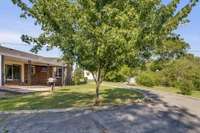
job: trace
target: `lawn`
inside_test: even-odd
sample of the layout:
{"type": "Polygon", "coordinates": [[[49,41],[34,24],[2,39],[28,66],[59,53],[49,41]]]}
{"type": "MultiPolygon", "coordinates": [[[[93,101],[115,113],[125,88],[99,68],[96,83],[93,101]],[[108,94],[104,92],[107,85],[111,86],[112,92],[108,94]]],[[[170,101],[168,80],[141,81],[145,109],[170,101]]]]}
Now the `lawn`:
{"type": "MultiPolygon", "coordinates": [[[[145,88],[153,90],[165,92],[177,94],[182,95],[179,89],[174,87],[167,87],[157,86],[151,87],[139,86],[135,86],[132,88],[141,88],[145,89],[145,88]]],[[[104,85],[107,86],[119,86],[121,87],[125,85],[123,85],[124,83],[122,82],[104,82],[104,85]]],[[[200,91],[194,90],[193,90],[191,95],[189,95],[189,97],[198,98],[200,99],[200,91]]]]}
{"type": "MultiPolygon", "coordinates": [[[[174,87],[164,87],[160,86],[150,87],[143,87],[139,86],[139,88],[145,88],[158,91],[166,92],[171,93],[178,94],[182,95],[179,89],[174,87]]],[[[197,91],[193,90],[191,95],[189,95],[190,97],[199,98],[200,100],[200,91],[197,91]]]]}
{"type": "MultiPolygon", "coordinates": [[[[1,111],[12,110],[21,110],[42,109],[56,109],[60,108],[79,107],[88,107],[93,106],[93,105],[95,98],[95,85],[92,83],[88,83],[90,84],[75,86],[71,86],[58,89],[53,92],[48,92],[25,94],[16,95],[11,94],[4,97],[0,97],[0,109],[1,111]]],[[[101,98],[102,102],[101,105],[118,105],[131,103],[135,103],[137,99],[142,99],[143,95],[133,90],[123,88],[111,87],[110,87],[106,85],[102,85],[100,90],[101,98]]]]}
{"type": "MultiPolygon", "coordinates": [[[[159,91],[171,93],[182,95],[179,89],[174,87],[167,87],[157,86],[151,87],[139,86],[135,86],[132,88],[138,88],[136,87],[140,88],[144,88],[143,89],[147,88],[147,89],[159,91]]],[[[104,85],[107,86],[119,86],[121,87],[125,85],[123,85],[124,83],[122,82],[104,82],[104,85]]],[[[189,95],[190,97],[199,98],[200,100],[200,91],[194,90],[193,90],[191,95],[189,95]]],[[[93,83],[92,81],[91,83],[93,83]]]]}

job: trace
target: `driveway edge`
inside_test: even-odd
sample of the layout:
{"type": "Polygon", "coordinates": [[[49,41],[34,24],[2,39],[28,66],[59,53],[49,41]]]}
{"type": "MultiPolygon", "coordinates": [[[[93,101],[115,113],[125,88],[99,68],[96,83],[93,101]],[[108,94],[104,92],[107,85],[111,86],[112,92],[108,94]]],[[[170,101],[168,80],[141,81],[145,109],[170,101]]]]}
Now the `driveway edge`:
{"type": "Polygon", "coordinates": [[[9,111],[0,111],[0,115],[13,114],[25,114],[40,113],[60,113],[64,112],[79,111],[92,111],[90,112],[95,111],[93,112],[98,111],[109,109],[112,109],[116,107],[123,106],[130,106],[138,104],[142,104],[140,103],[132,103],[132,104],[116,105],[108,105],[102,106],[86,107],[73,107],[69,108],[57,109],[49,109],[33,110],[25,110],[9,111]]]}

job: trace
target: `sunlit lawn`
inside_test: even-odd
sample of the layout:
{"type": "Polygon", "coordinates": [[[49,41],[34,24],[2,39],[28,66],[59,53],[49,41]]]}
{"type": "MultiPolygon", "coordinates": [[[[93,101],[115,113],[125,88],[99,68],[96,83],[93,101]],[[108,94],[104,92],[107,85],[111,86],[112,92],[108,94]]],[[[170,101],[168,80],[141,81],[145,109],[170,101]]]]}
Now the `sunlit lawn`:
{"type": "MultiPolygon", "coordinates": [[[[10,110],[20,110],[41,109],[56,109],[60,108],[77,107],[86,107],[93,106],[95,97],[95,87],[94,83],[90,83],[86,85],[73,86],[67,87],[60,89],[55,90],[53,93],[49,92],[35,93],[23,95],[9,95],[0,98],[0,109],[1,111],[10,110]]],[[[121,88],[110,87],[106,85],[102,85],[100,90],[102,103],[100,104],[103,105],[118,105],[123,104],[134,103],[137,99],[141,99],[143,98],[142,94],[139,93],[133,90],[132,90],[121,88]]]]}
{"type": "MultiPolygon", "coordinates": [[[[179,89],[174,87],[165,87],[157,86],[155,87],[141,87],[144,88],[148,88],[148,89],[160,91],[165,92],[171,93],[178,94],[182,95],[179,89]]],[[[191,93],[190,97],[199,98],[200,100],[200,91],[192,91],[192,95],[191,93]]]]}
{"type": "MultiPolygon", "coordinates": [[[[174,87],[167,87],[157,86],[151,87],[139,86],[135,86],[132,88],[138,88],[136,87],[141,88],[145,89],[143,88],[145,88],[153,90],[160,91],[164,92],[177,94],[182,95],[179,89],[174,87]]],[[[107,86],[125,86],[123,85],[124,83],[122,82],[116,82],[118,83],[114,82],[104,82],[104,85],[107,86]]],[[[200,91],[194,90],[193,90],[191,95],[189,96],[195,98],[199,98],[200,100],[200,91]]],[[[93,83],[92,81],[91,83],[93,83]]]]}
{"type": "MultiPolygon", "coordinates": [[[[145,88],[153,90],[161,91],[164,92],[177,94],[182,95],[179,89],[174,87],[167,87],[157,86],[151,87],[139,86],[135,86],[132,88],[138,88],[136,87],[141,88],[145,88]]],[[[123,86],[124,83],[122,82],[104,82],[104,85],[107,86],[123,86]]],[[[200,100],[200,91],[197,91],[193,90],[192,92],[192,96],[191,94],[190,97],[199,98],[200,100]]],[[[91,83],[93,83],[92,81],[91,83]]]]}

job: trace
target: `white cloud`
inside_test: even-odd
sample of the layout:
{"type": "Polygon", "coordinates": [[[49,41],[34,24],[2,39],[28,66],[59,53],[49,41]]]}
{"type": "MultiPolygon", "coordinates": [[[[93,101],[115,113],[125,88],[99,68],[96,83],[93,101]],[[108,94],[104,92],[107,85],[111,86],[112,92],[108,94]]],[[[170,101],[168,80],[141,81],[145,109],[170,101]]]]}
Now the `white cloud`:
{"type": "Polygon", "coordinates": [[[3,32],[5,31],[0,31],[0,43],[4,43],[2,42],[7,43],[7,42],[14,43],[23,43],[21,40],[21,35],[23,34],[15,32],[9,32],[7,31],[3,32]]]}

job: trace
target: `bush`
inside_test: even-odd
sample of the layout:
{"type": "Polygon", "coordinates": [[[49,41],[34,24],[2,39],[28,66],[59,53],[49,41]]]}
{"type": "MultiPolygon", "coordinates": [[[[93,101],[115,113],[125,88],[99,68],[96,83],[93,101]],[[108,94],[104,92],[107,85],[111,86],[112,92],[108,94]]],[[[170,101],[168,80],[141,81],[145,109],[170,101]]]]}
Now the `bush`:
{"type": "Polygon", "coordinates": [[[86,84],[87,82],[87,78],[84,77],[84,71],[80,68],[76,68],[74,72],[73,79],[73,84],[78,85],[82,84],[86,84]]]}
{"type": "Polygon", "coordinates": [[[196,90],[200,91],[200,79],[195,79],[197,80],[193,80],[193,82],[195,90],[196,90]]]}
{"type": "Polygon", "coordinates": [[[179,88],[181,92],[181,94],[186,95],[191,95],[192,93],[193,85],[192,81],[184,80],[180,80],[182,81],[177,82],[177,88],[179,88]]]}
{"type": "Polygon", "coordinates": [[[162,70],[165,66],[166,65],[165,62],[159,61],[155,61],[149,64],[149,66],[150,70],[154,72],[162,70]]]}
{"type": "Polygon", "coordinates": [[[149,65],[149,69],[147,69],[148,71],[143,72],[138,76],[136,80],[138,84],[151,87],[157,85],[171,87],[175,87],[179,88],[182,94],[187,95],[191,95],[191,94],[193,90],[197,90],[200,91],[200,58],[189,55],[186,56],[175,60],[173,60],[165,62],[160,62],[152,63],[149,65]]]}
{"type": "Polygon", "coordinates": [[[138,84],[150,87],[157,85],[159,85],[160,81],[159,74],[157,73],[151,72],[145,71],[147,72],[144,72],[137,76],[136,81],[138,84]]]}
{"type": "Polygon", "coordinates": [[[173,66],[169,66],[167,67],[160,72],[160,84],[161,86],[174,87],[176,86],[177,80],[179,77],[177,73],[180,71],[178,70],[174,67],[173,66]]]}
{"type": "MultiPolygon", "coordinates": [[[[193,76],[193,80],[192,80],[194,87],[194,89],[200,91],[200,71],[199,73],[195,73],[193,76]]],[[[199,69],[200,69],[200,68],[199,67],[199,69]]]]}

